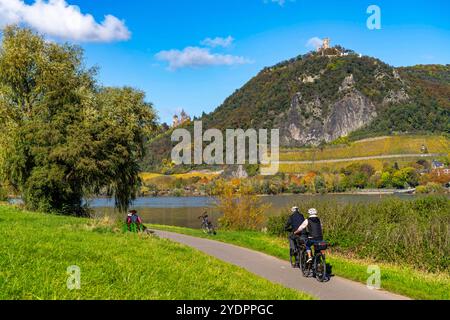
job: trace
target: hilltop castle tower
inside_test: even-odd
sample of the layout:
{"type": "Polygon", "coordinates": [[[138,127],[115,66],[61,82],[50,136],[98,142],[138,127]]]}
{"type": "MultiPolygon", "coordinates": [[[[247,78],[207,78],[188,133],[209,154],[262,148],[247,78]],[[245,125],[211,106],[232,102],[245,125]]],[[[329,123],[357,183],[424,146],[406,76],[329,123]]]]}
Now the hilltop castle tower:
{"type": "Polygon", "coordinates": [[[180,116],[180,118],[178,115],[174,115],[173,120],[173,127],[175,128],[180,126],[190,121],[191,121],[191,119],[189,115],[183,110],[182,109],[180,116]]]}
{"type": "Polygon", "coordinates": [[[325,38],[324,40],[323,38],[323,43],[322,50],[325,50],[330,48],[331,46],[331,39],[329,38],[325,38]]]}
{"type": "Polygon", "coordinates": [[[172,125],[174,128],[179,126],[179,119],[177,115],[174,115],[173,117],[173,121],[172,125]]]}
{"type": "Polygon", "coordinates": [[[317,49],[318,54],[319,53],[323,53],[321,54],[323,55],[325,51],[331,48],[331,40],[330,38],[326,38],[321,41],[323,41],[322,46],[317,49]]]}

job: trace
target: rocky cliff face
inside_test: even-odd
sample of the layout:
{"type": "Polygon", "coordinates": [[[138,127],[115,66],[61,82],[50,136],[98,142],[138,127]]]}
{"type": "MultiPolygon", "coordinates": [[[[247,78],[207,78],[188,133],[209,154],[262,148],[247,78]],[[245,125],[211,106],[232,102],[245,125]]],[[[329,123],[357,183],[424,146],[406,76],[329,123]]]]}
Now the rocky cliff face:
{"type": "Polygon", "coordinates": [[[281,134],[283,146],[294,146],[317,145],[324,141],[330,142],[347,135],[363,127],[377,117],[376,106],[359,92],[355,90],[346,94],[342,99],[329,106],[330,111],[329,115],[324,118],[322,116],[322,104],[318,98],[313,104],[303,102],[300,95],[296,95],[288,112],[286,117],[283,117],[285,121],[281,125],[281,134]]]}
{"type": "Polygon", "coordinates": [[[336,101],[330,103],[322,102],[318,94],[313,101],[308,102],[303,99],[301,93],[297,93],[292,100],[290,108],[287,113],[280,116],[279,121],[281,129],[281,141],[284,146],[293,146],[318,145],[322,142],[330,142],[348,134],[365,126],[377,117],[377,109],[374,103],[371,101],[355,88],[355,82],[352,74],[345,78],[339,89],[341,98],[336,101]],[[325,110],[329,111],[325,114],[325,110]]]}

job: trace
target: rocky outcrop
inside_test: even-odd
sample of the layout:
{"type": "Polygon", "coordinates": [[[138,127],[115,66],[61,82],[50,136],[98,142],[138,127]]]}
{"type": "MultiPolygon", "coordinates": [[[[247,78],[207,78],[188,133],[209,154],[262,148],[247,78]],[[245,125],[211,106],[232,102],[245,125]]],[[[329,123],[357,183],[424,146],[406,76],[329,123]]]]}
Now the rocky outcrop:
{"type": "Polygon", "coordinates": [[[230,165],[229,167],[228,165],[222,173],[220,177],[228,179],[231,178],[244,179],[249,177],[249,175],[245,169],[243,165],[230,165]]]}
{"type": "Polygon", "coordinates": [[[319,78],[320,80],[320,75],[313,76],[309,75],[307,75],[302,78],[301,79],[302,83],[313,83],[317,81],[319,78]]]}
{"type": "Polygon", "coordinates": [[[358,91],[354,90],[346,95],[346,96],[337,102],[331,107],[332,111],[326,121],[325,126],[325,141],[328,142],[334,141],[340,137],[346,136],[370,123],[370,122],[377,117],[376,106],[368,99],[358,91]]]}
{"type": "Polygon", "coordinates": [[[407,102],[411,99],[404,89],[400,89],[402,90],[394,91],[392,89],[384,99],[382,104],[385,106],[407,102]]]}
{"type": "Polygon", "coordinates": [[[291,107],[287,114],[280,119],[281,133],[281,142],[283,146],[293,146],[318,145],[322,142],[330,142],[361,128],[368,124],[377,116],[376,107],[372,102],[361,93],[354,88],[353,77],[348,76],[339,90],[346,93],[342,98],[328,106],[323,104],[317,96],[312,102],[307,102],[303,101],[301,95],[297,94],[292,100],[291,107]],[[328,110],[327,115],[324,114],[324,110],[328,110]]]}
{"type": "Polygon", "coordinates": [[[351,74],[345,78],[340,88],[339,87],[339,92],[343,92],[345,91],[352,90],[355,86],[355,82],[353,74],[351,74]]]}

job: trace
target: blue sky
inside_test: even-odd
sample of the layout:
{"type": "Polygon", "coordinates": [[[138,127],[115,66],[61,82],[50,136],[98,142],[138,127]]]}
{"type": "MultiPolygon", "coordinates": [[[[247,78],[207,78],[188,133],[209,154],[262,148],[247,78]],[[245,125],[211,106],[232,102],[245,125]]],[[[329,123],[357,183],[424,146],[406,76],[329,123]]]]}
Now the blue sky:
{"type": "Polygon", "coordinates": [[[394,66],[437,63],[450,64],[450,1],[424,1],[360,0],[324,1],[287,0],[283,3],[273,0],[130,0],[126,1],[110,0],[53,0],[36,5],[34,0],[0,0],[0,24],[15,22],[27,24],[54,39],[73,41],[82,45],[85,50],[88,66],[96,65],[100,67],[99,80],[105,85],[121,86],[128,85],[144,90],[149,101],[153,102],[162,121],[170,122],[174,113],[182,108],[192,115],[200,115],[203,111],[210,112],[222,103],[224,99],[240,87],[263,68],[311,50],[306,44],[313,37],[330,37],[333,44],[338,44],[361,53],[377,57],[394,66]],[[367,9],[373,3],[381,8],[382,30],[368,30],[366,23],[368,18],[367,9]],[[104,23],[105,15],[112,15],[104,23]],[[18,2],[22,9],[16,9],[18,2]],[[79,9],[70,6],[77,5],[79,9]]]}

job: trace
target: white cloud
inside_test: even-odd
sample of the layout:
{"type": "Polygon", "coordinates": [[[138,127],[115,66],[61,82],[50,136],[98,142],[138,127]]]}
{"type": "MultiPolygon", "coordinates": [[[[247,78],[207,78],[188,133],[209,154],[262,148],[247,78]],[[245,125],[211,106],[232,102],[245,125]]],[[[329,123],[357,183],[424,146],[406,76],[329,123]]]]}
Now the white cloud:
{"type": "Polygon", "coordinates": [[[316,49],[316,50],[323,46],[323,40],[318,37],[314,37],[310,39],[309,39],[306,44],[306,47],[316,49]]]}
{"type": "Polygon", "coordinates": [[[276,3],[280,5],[281,6],[285,6],[283,5],[287,2],[286,1],[294,2],[297,0],[264,0],[265,3],[276,3]]]}
{"type": "Polygon", "coordinates": [[[181,68],[190,67],[215,66],[224,65],[230,66],[233,65],[246,64],[251,62],[248,59],[238,56],[211,53],[209,48],[188,47],[182,50],[175,50],[162,51],[156,54],[156,58],[159,60],[168,62],[170,70],[176,70],[181,68]]]}
{"type": "Polygon", "coordinates": [[[233,41],[235,40],[233,37],[229,36],[227,38],[217,37],[213,39],[212,38],[208,38],[202,41],[201,44],[206,46],[214,48],[218,47],[222,47],[226,48],[232,45],[233,41]]]}
{"type": "Polygon", "coordinates": [[[86,42],[108,42],[124,40],[128,40],[131,34],[123,21],[111,15],[106,15],[101,23],[97,22],[91,14],[83,14],[78,6],[68,4],[65,0],[37,0],[32,4],[27,4],[22,0],[0,0],[0,27],[10,24],[23,24],[35,29],[39,32],[49,36],[66,40],[72,40],[86,42]]]}

